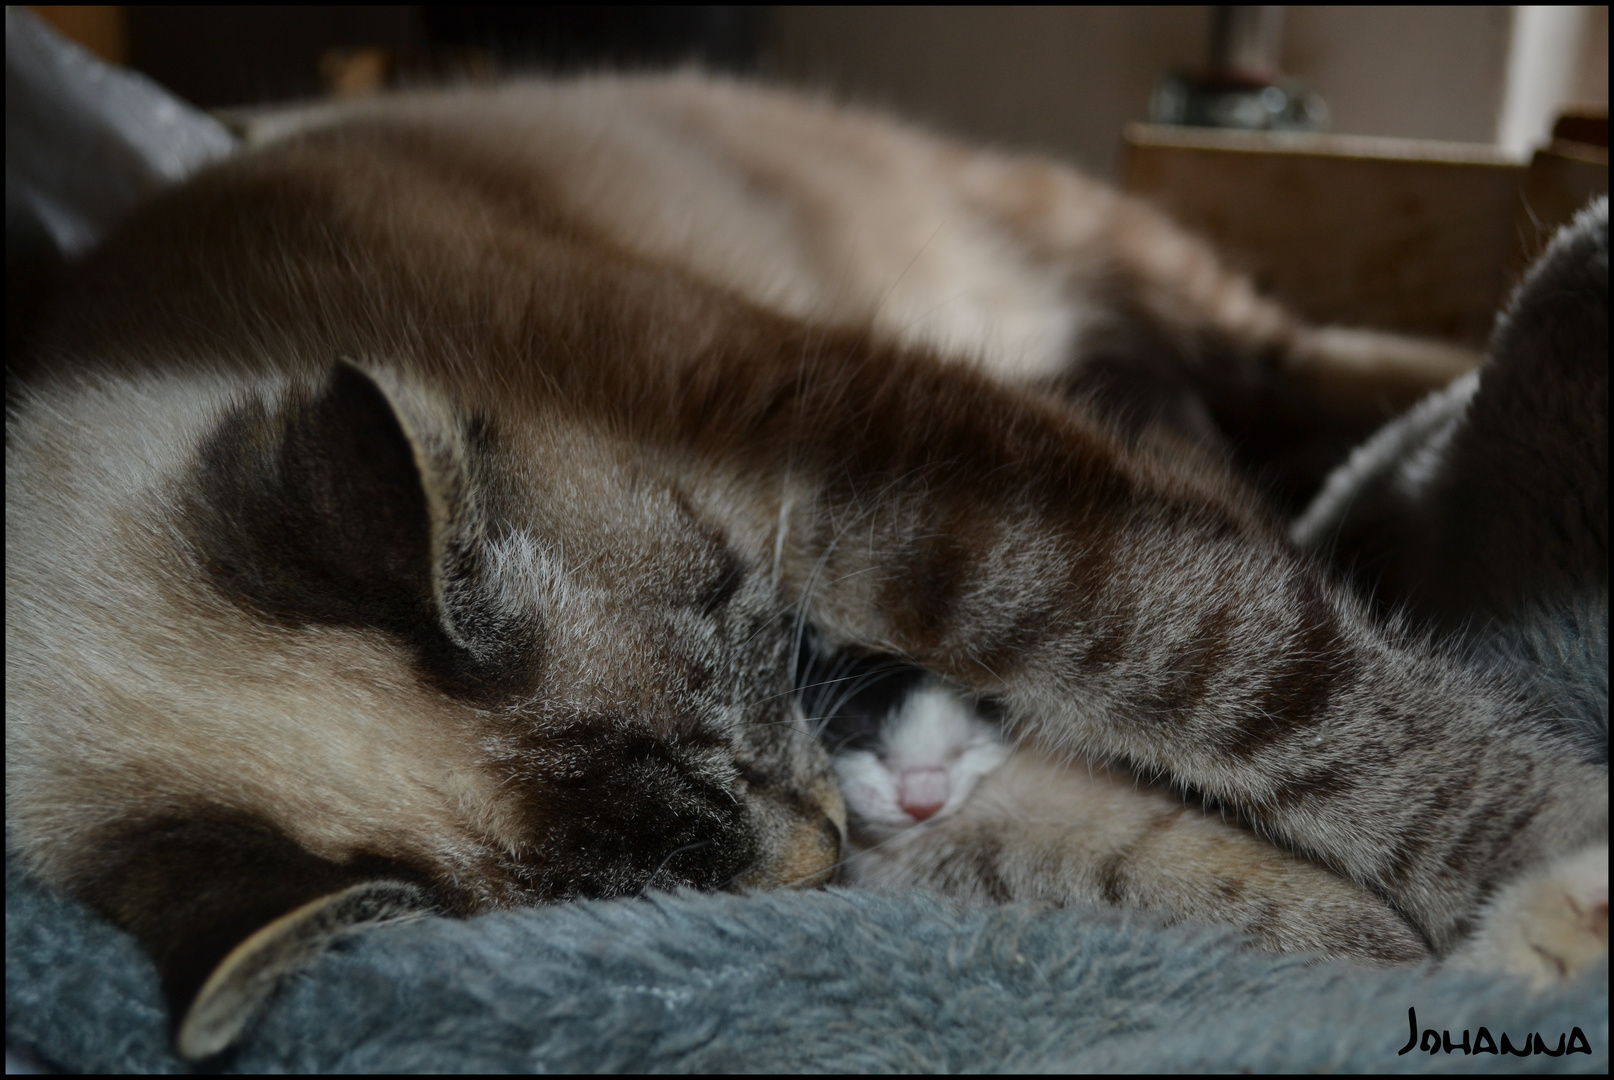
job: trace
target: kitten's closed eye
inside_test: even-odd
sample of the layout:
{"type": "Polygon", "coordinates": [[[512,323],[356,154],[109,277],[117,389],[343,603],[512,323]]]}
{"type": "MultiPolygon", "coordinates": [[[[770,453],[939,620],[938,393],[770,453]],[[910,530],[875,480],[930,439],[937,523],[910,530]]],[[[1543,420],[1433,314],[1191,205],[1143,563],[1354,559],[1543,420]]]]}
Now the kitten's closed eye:
{"type": "Polygon", "coordinates": [[[1009,752],[995,728],[967,701],[927,679],[894,705],[879,726],[872,745],[848,745],[837,752],[833,761],[853,824],[880,834],[900,831],[927,821],[948,818],[962,807],[979,779],[1004,762],[1009,752]]]}

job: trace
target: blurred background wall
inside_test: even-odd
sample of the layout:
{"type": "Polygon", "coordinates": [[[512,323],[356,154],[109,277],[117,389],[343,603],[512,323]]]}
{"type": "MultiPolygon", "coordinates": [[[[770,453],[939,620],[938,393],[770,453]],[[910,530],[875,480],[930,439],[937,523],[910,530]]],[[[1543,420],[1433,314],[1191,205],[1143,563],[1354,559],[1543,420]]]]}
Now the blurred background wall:
{"type": "MultiPolygon", "coordinates": [[[[329,87],[332,50],[384,48],[419,57],[435,49],[480,48],[495,56],[502,69],[572,70],[605,64],[666,65],[690,58],[722,70],[755,73],[892,107],[946,131],[1011,147],[1052,152],[1107,177],[1117,176],[1122,125],[1146,118],[1150,87],[1165,70],[1202,67],[1208,50],[1211,7],[1179,7],[480,7],[41,7],[36,10],[115,60],[129,63],[195,103],[211,108],[311,96],[329,87]]],[[[1283,8],[1282,67],[1327,99],[1334,132],[1497,144],[1518,155],[1546,140],[1553,119],[1566,103],[1607,109],[1607,7],[1446,6],[1283,8]]]]}
{"type": "MultiPolygon", "coordinates": [[[[1209,47],[1210,7],[932,8],[779,8],[771,37],[778,72],[791,82],[829,86],[924,117],[951,131],[1064,155],[1105,176],[1115,175],[1121,126],[1146,119],[1150,87],[1163,70],[1201,67],[1209,47]]],[[[1283,70],[1318,91],[1331,107],[1332,132],[1489,143],[1497,141],[1506,103],[1545,86],[1515,109],[1512,151],[1546,139],[1559,107],[1569,101],[1607,108],[1607,7],[1530,8],[1501,6],[1291,7],[1284,9],[1283,70]],[[1534,51],[1513,57],[1514,38],[1522,29],[1534,51]]]]}

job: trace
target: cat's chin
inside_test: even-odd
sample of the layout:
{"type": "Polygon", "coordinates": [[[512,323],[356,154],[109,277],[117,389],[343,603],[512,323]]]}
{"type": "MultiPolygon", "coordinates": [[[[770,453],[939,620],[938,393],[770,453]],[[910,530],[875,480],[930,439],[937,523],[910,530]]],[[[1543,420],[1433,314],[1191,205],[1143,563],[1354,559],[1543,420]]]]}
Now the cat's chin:
{"type": "Polygon", "coordinates": [[[935,838],[938,832],[944,832],[949,824],[957,817],[957,812],[949,810],[921,821],[908,817],[901,822],[859,816],[855,811],[849,814],[847,854],[855,861],[858,855],[882,850],[890,855],[909,850],[910,845],[925,845],[928,837],[935,838]]]}

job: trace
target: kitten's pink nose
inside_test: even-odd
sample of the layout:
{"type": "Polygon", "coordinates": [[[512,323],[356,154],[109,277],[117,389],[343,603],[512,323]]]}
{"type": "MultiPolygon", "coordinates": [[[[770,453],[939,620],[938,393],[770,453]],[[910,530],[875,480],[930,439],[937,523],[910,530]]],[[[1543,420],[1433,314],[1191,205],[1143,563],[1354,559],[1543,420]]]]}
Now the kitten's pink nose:
{"type": "Polygon", "coordinates": [[[949,787],[945,770],[938,768],[922,768],[901,771],[898,778],[898,801],[901,809],[917,821],[924,821],[939,811],[946,802],[949,791],[949,787]]]}

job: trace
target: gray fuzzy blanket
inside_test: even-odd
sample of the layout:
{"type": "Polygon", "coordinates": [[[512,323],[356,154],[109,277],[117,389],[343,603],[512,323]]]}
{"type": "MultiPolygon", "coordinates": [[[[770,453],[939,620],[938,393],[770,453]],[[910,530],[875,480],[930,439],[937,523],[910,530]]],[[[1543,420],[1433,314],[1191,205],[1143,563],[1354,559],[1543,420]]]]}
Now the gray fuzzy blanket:
{"type": "MultiPolygon", "coordinates": [[[[235,1071],[1237,1071],[1608,1071],[1607,967],[1537,996],[1515,981],[1421,971],[1381,971],[1246,952],[1230,932],[1155,927],[1134,916],[1080,909],[1000,908],[966,911],[923,897],[831,891],[743,896],[667,895],[500,913],[462,921],[432,918],[362,930],[316,962],[277,998],[231,1059],[211,1064],[235,1071]],[[1484,1027],[1495,1044],[1565,1047],[1563,1056],[1471,1053],[1484,1027]],[[1399,1053],[1409,1042],[1409,1008],[1436,1048],[1399,1053]]],[[[82,1071],[178,1071],[154,970],[130,938],[7,869],[7,1043],[51,1065],[82,1071]]]]}

